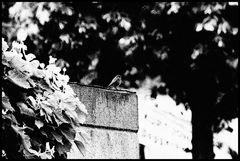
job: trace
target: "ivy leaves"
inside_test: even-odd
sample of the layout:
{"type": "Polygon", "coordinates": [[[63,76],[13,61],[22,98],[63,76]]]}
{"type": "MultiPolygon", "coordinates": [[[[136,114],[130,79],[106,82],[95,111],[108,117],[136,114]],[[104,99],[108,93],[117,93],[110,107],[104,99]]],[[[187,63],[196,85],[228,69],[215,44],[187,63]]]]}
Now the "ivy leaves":
{"type": "Polygon", "coordinates": [[[78,140],[74,141],[74,142],[79,150],[84,157],[86,155],[86,151],[84,145],[81,141],[76,141],[78,140]]]}
{"type": "Polygon", "coordinates": [[[12,112],[16,111],[15,110],[11,105],[9,99],[8,98],[4,93],[3,91],[2,94],[2,106],[3,108],[12,112]]]}
{"type": "MultiPolygon", "coordinates": [[[[13,42],[11,51],[8,51],[8,46],[2,38],[2,64],[4,68],[4,75],[2,80],[6,81],[2,88],[2,116],[3,122],[2,131],[11,128],[15,133],[15,137],[19,140],[20,147],[16,153],[20,152],[27,159],[39,158],[42,159],[50,159],[54,158],[56,154],[65,156],[68,151],[69,153],[74,143],[83,155],[85,150],[83,140],[79,140],[79,135],[84,131],[79,131],[79,128],[84,121],[87,114],[87,111],[85,107],[79,100],[69,85],[68,86],[69,77],[65,75],[60,74],[60,69],[54,65],[56,59],[50,58],[50,65],[46,66],[40,63],[33,54],[25,55],[26,46],[22,43],[13,42]],[[8,89],[9,84],[18,92],[8,90],[8,95],[6,95],[4,91],[8,89]],[[13,95],[22,98],[17,100],[13,98],[13,95]]],[[[7,155],[14,152],[9,152],[4,149],[7,155]]]]}

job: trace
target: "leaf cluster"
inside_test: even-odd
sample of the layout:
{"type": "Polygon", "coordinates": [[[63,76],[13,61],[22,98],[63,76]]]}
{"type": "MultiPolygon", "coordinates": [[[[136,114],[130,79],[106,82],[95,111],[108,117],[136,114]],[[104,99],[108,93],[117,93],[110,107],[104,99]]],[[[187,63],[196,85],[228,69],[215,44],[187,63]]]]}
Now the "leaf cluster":
{"type": "Polygon", "coordinates": [[[45,159],[49,159],[61,157],[66,158],[67,154],[71,149],[73,144],[77,144],[76,145],[84,156],[85,150],[84,145],[85,141],[84,136],[84,131],[80,125],[84,123],[87,113],[85,106],[81,103],[72,89],[68,84],[69,76],[60,74],[60,69],[55,66],[55,59],[51,57],[49,65],[45,67],[45,65],[36,60],[34,54],[25,54],[26,47],[23,43],[13,42],[10,51],[7,43],[2,38],[2,64],[3,68],[2,79],[2,134],[2,144],[7,158],[20,158],[31,159],[36,158],[45,159]]]}

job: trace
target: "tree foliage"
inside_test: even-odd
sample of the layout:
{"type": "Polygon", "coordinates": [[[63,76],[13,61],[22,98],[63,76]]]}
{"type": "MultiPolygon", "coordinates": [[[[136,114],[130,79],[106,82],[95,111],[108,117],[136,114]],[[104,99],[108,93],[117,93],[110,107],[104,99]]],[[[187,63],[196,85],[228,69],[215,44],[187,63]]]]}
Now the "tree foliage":
{"type": "Polygon", "coordinates": [[[23,39],[30,48],[30,52],[35,53],[40,60],[47,63],[49,55],[57,57],[57,64],[61,69],[65,68],[66,72],[70,77],[70,81],[76,81],[85,84],[96,84],[106,86],[115,75],[119,74],[123,75],[124,82],[122,86],[126,88],[132,87],[139,88],[147,77],[154,79],[159,78],[156,84],[152,86],[152,97],[156,96],[157,93],[168,94],[174,98],[177,103],[183,102],[197,113],[207,114],[215,124],[215,131],[219,131],[218,126],[222,119],[229,120],[238,116],[238,85],[237,81],[238,55],[238,38],[239,34],[238,30],[239,18],[238,2],[151,2],[147,3],[113,2],[94,2],[90,3],[64,2],[43,2],[39,3],[33,2],[21,2],[13,3],[7,2],[2,4],[3,12],[2,16],[3,22],[3,34],[11,40],[18,39],[23,39]],[[205,101],[210,105],[204,105],[205,101]]]}
{"type": "Polygon", "coordinates": [[[69,77],[66,75],[59,74],[61,69],[55,66],[55,61],[52,57],[48,66],[44,67],[44,64],[35,59],[34,54],[25,54],[26,46],[22,43],[13,42],[10,51],[6,42],[2,38],[2,65],[3,69],[2,76],[2,130],[1,141],[2,149],[6,154],[5,158],[12,159],[49,159],[63,157],[65,158],[67,153],[71,150],[72,144],[76,144],[79,148],[80,152],[84,152],[83,139],[84,130],[81,127],[81,123],[83,123],[87,114],[85,107],[78,99],[68,83],[69,77]]]}

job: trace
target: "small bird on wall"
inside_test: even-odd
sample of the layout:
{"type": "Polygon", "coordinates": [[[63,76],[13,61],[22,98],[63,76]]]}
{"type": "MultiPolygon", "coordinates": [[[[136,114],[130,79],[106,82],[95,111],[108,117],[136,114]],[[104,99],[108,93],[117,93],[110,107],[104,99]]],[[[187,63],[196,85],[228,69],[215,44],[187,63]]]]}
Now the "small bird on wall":
{"type": "Polygon", "coordinates": [[[113,88],[117,89],[118,86],[122,83],[122,79],[121,75],[116,75],[111,82],[107,87],[109,88],[113,87],[113,88]]]}

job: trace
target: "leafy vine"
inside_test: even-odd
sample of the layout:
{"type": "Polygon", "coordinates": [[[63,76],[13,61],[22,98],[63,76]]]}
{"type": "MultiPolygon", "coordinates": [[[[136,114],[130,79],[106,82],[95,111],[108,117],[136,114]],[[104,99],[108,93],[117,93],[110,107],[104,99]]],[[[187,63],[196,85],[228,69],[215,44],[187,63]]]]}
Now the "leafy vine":
{"type": "Polygon", "coordinates": [[[62,70],[55,65],[55,58],[50,57],[49,65],[45,66],[45,64],[39,62],[36,58],[34,54],[26,54],[27,47],[21,42],[12,42],[11,49],[2,37],[2,65],[3,69],[2,74],[2,138],[2,158],[15,159],[42,159],[63,158],[67,158],[67,152],[70,152],[73,144],[77,146],[80,152],[85,156],[85,150],[84,146],[85,140],[85,133],[81,126],[87,115],[87,111],[84,105],[79,100],[72,89],[68,84],[69,78],[68,76],[60,73],[62,70]]]}

